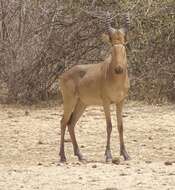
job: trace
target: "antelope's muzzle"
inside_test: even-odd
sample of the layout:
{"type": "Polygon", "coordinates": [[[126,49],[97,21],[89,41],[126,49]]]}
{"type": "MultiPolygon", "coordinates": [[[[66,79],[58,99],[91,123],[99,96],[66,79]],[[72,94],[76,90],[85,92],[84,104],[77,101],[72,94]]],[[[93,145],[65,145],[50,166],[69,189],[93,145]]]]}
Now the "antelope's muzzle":
{"type": "Polygon", "coordinates": [[[125,71],[124,70],[121,66],[118,66],[114,69],[116,75],[117,74],[121,74],[125,71]]]}

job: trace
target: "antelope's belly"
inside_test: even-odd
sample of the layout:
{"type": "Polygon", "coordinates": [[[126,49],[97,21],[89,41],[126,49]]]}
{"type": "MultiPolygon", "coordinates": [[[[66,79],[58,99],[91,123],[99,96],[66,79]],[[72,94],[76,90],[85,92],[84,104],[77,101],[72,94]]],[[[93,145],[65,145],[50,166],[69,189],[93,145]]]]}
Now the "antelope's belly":
{"type": "Polygon", "coordinates": [[[83,90],[79,92],[79,97],[82,102],[86,105],[102,105],[102,99],[100,95],[100,91],[97,89],[83,89],[83,90]]]}
{"type": "Polygon", "coordinates": [[[84,104],[88,106],[89,105],[103,105],[102,99],[99,97],[100,98],[92,97],[85,97],[81,96],[80,99],[84,104]]]}

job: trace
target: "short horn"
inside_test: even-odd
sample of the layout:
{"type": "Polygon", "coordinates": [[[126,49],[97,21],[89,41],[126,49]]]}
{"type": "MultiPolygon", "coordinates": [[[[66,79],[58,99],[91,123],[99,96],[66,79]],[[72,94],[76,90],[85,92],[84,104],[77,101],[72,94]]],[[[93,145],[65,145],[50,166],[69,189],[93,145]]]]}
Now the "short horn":
{"type": "Polygon", "coordinates": [[[124,27],[120,28],[120,30],[119,31],[123,33],[127,33],[129,31],[130,23],[130,16],[128,11],[125,15],[124,20],[124,27]]]}

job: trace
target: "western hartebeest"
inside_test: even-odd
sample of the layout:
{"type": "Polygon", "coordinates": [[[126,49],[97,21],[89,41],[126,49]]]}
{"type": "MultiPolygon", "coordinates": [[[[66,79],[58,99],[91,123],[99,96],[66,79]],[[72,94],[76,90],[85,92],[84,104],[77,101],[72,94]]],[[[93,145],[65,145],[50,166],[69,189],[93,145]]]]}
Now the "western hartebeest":
{"type": "Polygon", "coordinates": [[[107,32],[112,48],[111,55],[105,60],[99,64],[77,65],[73,67],[69,70],[62,74],[59,79],[61,92],[63,97],[63,101],[64,111],[63,117],[61,121],[61,129],[60,154],[61,161],[66,161],[64,149],[64,139],[66,126],[68,126],[68,130],[73,144],[74,153],[78,158],[81,162],[83,160],[83,156],[80,152],[76,139],[74,129],[75,125],[87,106],[92,105],[98,105],[103,106],[106,119],[107,131],[107,142],[105,154],[106,158],[106,161],[111,161],[112,157],[110,147],[110,139],[112,128],[111,118],[110,111],[110,104],[116,104],[117,123],[120,141],[120,153],[124,158],[126,160],[130,158],[126,150],[123,137],[123,132],[122,111],[124,100],[128,93],[129,85],[128,73],[127,68],[127,59],[125,45],[126,34],[128,30],[129,24],[129,16],[126,16],[125,23],[125,27],[121,28],[118,31],[111,27],[109,15],[106,20],[106,26],[107,32]]]}

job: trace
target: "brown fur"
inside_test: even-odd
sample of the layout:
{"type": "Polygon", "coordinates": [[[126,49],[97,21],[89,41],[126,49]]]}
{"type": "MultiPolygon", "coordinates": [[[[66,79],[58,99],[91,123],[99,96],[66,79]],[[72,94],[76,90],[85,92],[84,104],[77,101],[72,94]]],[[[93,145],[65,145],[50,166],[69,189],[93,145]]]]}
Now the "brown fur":
{"type": "Polygon", "coordinates": [[[101,63],[97,64],[85,65],[79,65],[75,66],[61,75],[59,81],[61,91],[63,98],[64,111],[63,118],[61,124],[61,138],[60,151],[61,161],[65,161],[66,159],[64,151],[64,137],[66,125],[68,125],[69,132],[72,140],[75,156],[76,154],[81,161],[83,158],[81,154],[76,140],[74,131],[74,127],[79,118],[82,114],[85,108],[90,105],[98,105],[103,106],[106,118],[107,128],[107,134],[106,159],[108,162],[112,158],[110,150],[110,136],[112,129],[110,114],[110,104],[115,103],[117,107],[117,117],[118,127],[120,138],[121,153],[125,159],[128,159],[123,140],[123,135],[122,112],[123,102],[128,93],[129,85],[128,73],[127,68],[127,60],[125,46],[124,47],[125,40],[124,42],[125,37],[124,33],[119,30],[110,35],[110,39],[112,46],[112,51],[110,56],[101,63]]]}

